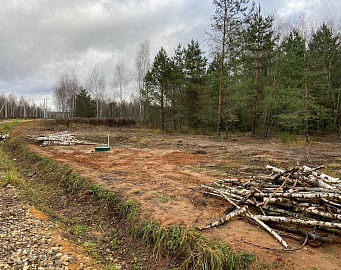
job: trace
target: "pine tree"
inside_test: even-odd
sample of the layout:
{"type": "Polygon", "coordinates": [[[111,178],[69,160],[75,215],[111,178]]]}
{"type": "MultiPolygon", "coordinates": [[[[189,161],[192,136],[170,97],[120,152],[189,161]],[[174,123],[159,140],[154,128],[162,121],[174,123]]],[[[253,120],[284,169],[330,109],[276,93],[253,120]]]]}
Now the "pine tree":
{"type": "Polygon", "coordinates": [[[186,88],[185,83],[185,77],[184,50],[183,45],[179,43],[177,47],[176,47],[174,51],[174,55],[171,59],[170,63],[171,69],[171,79],[169,91],[169,94],[171,102],[171,116],[173,120],[173,129],[182,131],[185,124],[187,124],[186,118],[187,112],[186,99],[185,92],[186,88]]]}
{"type": "Polygon", "coordinates": [[[273,30],[274,16],[265,16],[265,17],[261,15],[261,8],[259,4],[259,8],[257,8],[251,17],[248,23],[245,33],[246,52],[248,60],[251,61],[251,66],[254,79],[254,93],[252,125],[252,135],[256,135],[257,113],[257,109],[259,94],[260,87],[262,87],[259,80],[262,72],[264,76],[269,76],[270,71],[271,67],[271,60],[274,56],[274,52],[275,42],[277,38],[273,30]]]}
{"type": "Polygon", "coordinates": [[[142,92],[143,97],[148,104],[146,105],[153,107],[159,107],[161,129],[164,130],[165,128],[165,104],[166,98],[168,93],[167,92],[170,79],[170,69],[169,58],[166,50],[162,47],[155,57],[152,66],[151,70],[147,72],[145,79],[146,89],[142,92]]]}
{"type": "Polygon", "coordinates": [[[206,88],[205,95],[204,99],[207,104],[203,113],[206,113],[208,119],[206,125],[212,129],[216,128],[216,119],[218,108],[219,87],[220,85],[220,76],[221,56],[218,51],[214,56],[213,60],[208,66],[207,73],[206,88]]]}
{"type": "Polygon", "coordinates": [[[297,130],[304,127],[304,106],[305,102],[304,95],[304,59],[305,41],[295,28],[283,41],[281,45],[281,55],[278,60],[278,79],[276,83],[275,104],[276,102],[275,115],[277,121],[277,125],[284,131],[289,131],[292,135],[296,129],[297,130]]]}
{"type": "Polygon", "coordinates": [[[96,101],[92,99],[90,95],[86,89],[82,88],[81,87],[79,94],[77,94],[76,99],[75,117],[79,117],[88,118],[96,117],[97,109],[96,101]]]}
{"type": "Polygon", "coordinates": [[[207,59],[202,51],[198,42],[192,39],[184,50],[185,82],[186,86],[188,113],[188,122],[190,128],[198,128],[199,124],[198,114],[199,112],[199,101],[200,93],[204,87],[204,82],[206,73],[206,69],[207,59]]]}
{"type": "Polygon", "coordinates": [[[309,68],[311,72],[311,87],[312,93],[317,100],[319,100],[318,125],[318,129],[322,128],[323,131],[326,131],[327,121],[333,118],[335,124],[339,113],[339,99],[341,82],[340,81],[340,49],[339,36],[333,34],[333,31],[324,23],[313,35],[312,39],[309,44],[309,55],[310,57],[309,68]]]}
{"type": "MultiPolygon", "coordinates": [[[[217,135],[220,136],[221,122],[222,100],[223,88],[225,72],[225,61],[226,53],[232,53],[233,49],[233,43],[230,42],[234,40],[234,36],[238,34],[238,29],[245,21],[248,16],[247,12],[249,0],[213,0],[213,3],[216,7],[215,13],[212,17],[212,33],[207,33],[210,41],[213,46],[215,51],[219,51],[221,56],[220,71],[220,82],[218,98],[218,114],[217,131],[217,135]]],[[[229,104],[229,97],[230,93],[228,87],[226,95],[226,110],[228,116],[229,104]]],[[[228,137],[228,119],[226,119],[226,137],[228,137]]]]}

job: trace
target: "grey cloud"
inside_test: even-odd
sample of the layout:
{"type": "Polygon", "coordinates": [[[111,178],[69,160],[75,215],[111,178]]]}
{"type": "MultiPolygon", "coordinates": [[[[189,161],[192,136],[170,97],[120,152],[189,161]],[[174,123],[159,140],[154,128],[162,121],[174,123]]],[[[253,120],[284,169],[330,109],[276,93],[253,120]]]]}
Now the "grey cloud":
{"type": "MultiPolygon", "coordinates": [[[[121,58],[133,70],[133,59],[137,44],[149,38],[152,48],[152,55],[156,54],[160,47],[164,46],[170,55],[180,41],[184,46],[192,37],[204,46],[205,30],[210,30],[210,18],[214,13],[215,8],[210,0],[28,0],[2,0],[0,8],[0,92],[8,93],[14,91],[18,95],[36,96],[51,93],[59,74],[65,70],[75,70],[83,84],[90,69],[96,64],[105,72],[108,82],[111,81],[115,63],[121,58]]],[[[288,9],[289,0],[260,0],[264,10],[276,9],[280,13],[288,9]]],[[[305,9],[314,12],[319,9],[308,3],[305,9]]],[[[310,3],[318,1],[298,1],[294,2],[310,3]]]]}

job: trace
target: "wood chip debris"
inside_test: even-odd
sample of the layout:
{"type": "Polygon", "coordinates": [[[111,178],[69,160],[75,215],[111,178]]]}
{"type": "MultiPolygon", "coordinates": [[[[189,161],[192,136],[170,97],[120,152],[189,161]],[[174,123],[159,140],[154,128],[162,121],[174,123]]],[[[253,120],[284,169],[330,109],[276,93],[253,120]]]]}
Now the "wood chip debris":
{"type": "Polygon", "coordinates": [[[68,131],[62,131],[64,132],[59,132],[50,134],[30,135],[29,134],[29,139],[33,140],[38,143],[42,146],[57,145],[65,145],[63,146],[72,145],[98,145],[95,143],[87,142],[82,140],[78,140],[75,136],[74,134],[69,134],[68,131]]]}
{"type": "Polygon", "coordinates": [[[306,166],[296,167],[289,170],[285,170],[267,165],[267,169],[271,171],[271,175],[263,175],[255,177],[251,180],[244,182],[237,179],[221,179],[214,183],[210,186],[202,185],[205,194],[217,197],[227,201],[232,205],[225,210],[223,216],[211,223],[197,228],[200,230],[207,229],[221,225],[229,221],[234,217],[243,217],[247,220],[258,225],[266,230],[271,234],[284,246],[284,250],[290,250],[289,246],[282,236],[290,237],[303,242],[308,239],[307,243],[313,246],[318,246],[325,242],[333,242],[341,233],[341,180],[317,171],[325,167],[310,168],[306,166]]]}
{"type": "Polygon", "coordinates": [[[9,134],[0,134],[0,141],[6,141],[7,137],[8,139],[9,134]]]}

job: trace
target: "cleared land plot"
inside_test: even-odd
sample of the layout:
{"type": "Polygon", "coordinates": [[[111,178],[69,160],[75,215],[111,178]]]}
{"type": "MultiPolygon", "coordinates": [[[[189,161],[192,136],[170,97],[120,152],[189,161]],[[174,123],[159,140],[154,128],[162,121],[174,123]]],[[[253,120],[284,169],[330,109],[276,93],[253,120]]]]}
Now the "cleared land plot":
{"type": "MultiPolygon", "coordinates": [[[[107,152],[95,152],[93,146],[55,146],[41,147],[30,141],[31,149],[59,162],[68,163],[74,170],[92,178],[96,182],[126,198],[132,198],[140,204],[140,211],[150,215],[162,225],[166,226],[175,223],[191,226],[197,226],[205,224],[217,217],[229,206],[227,202],[204,196],[199,184],[209,184],[220,178],[235,177],[241,179],[245,179],[264,171],[267,164],[289,169],[299,163],[311,166],[326,165],[326,173],[339,177],[341,173],[341,144],[336,140],[329,142],[332,138],[313,142],[308,145],[299,142],[290,144],[271,140],[256,139],[245,137],[237,137],[229,141],[221,141],[213,137],[194,135],[169,135],[138,128],[77,128],[69,130],[81,139],[104,143],[109,133],[111,150],[107,152]]],[[[306,245],[302,250],[290,253],[260,249],[242,242],[241,238],[262,245],[275,248],[282,248],[271,236],[261,229],[246,222],[242,219],[237,219],[223,226],[204,232],[213,237],[217,237],[229,243],[231,248],[256,253],[258,258],[256,263],[276,266],[286,269],[309,269],[313,267],[320,269],[338,269],[341,264],[340,243],[334,243],[315,248],[306,245]]],[[[24,126],[13,134],[23,138],[37,131],[33,124],[24,126]]],[[[299,247],[300,243],[289,239],[288,243],[294,247],[299,247]]]]}

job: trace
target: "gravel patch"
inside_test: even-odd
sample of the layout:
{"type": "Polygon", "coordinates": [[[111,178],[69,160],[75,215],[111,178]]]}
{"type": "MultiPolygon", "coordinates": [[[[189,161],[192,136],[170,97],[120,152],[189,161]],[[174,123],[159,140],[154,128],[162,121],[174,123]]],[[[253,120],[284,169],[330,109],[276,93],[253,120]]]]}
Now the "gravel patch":
{"type": "Polygon", "coordinates": [[[78,260],[79,256],[67,252],[63,252],[63,246],[54,242],[53,229],[57,227],[51,223],[36,217],[31,214],[31,207],[22,200],[14,187],[7,186],[6,188],[0,188],[0,269],[11,269],[35,270],[52,269],[56,270],[79,269],[94,269],[85,261],[91,259],[84,257],[86,259],[80,263],[78,260]]]}

